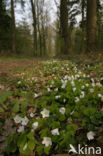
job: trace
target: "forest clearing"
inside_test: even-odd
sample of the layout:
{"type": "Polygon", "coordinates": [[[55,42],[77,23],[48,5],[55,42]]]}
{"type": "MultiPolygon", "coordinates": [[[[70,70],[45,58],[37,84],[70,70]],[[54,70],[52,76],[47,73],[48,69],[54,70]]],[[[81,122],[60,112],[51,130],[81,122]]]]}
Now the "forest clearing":
{"type": "Polygon", "coordinates": [[[70,61],[48,60],[43,61],[39,60],[28,59],[14,60],[11,59],[7,60],[0,60],[0,69],[2,64],[3,71],[0,74],[0,123],[2,127],[0,131],[1,135],[0,140],[0,151],[4,152],[6,146],[6,152],[16,156],[19,151],[24,154],[28,154],[32,151],[34,151],[33,156],[36,154],[43,155],[50,155],[60,153],[68,153],[70,148],[69,144],[77,145],[78,143],[82,145],[87,144],[94,146],[92,147],[99,146],[102,148],[103,140],[102,132],[103,130],[102,124],[103,120],[103,79],[103,62],[93,63],[75,63],[70,61]],[[42,141],[44,137],[49,137],[52,141],[52,146],[44,146],[42,141]],[[58,131],[53,134],[50,131],[54,129],[58,129],[58,131]],[[88,132],[92,132],[96,135],[91,136],[92,134],[88,137],[88,132]],[[3,68],[3,65],[6,66],[7,69],[3,68]],[[44,114],[40,113],[44,110],[44,114]],[[23,121],[21,123],[21,117],[23,121]],[[23,148],[27,148],[24,151],[23,148]],[[45,111],[47,113],[45,116],[45,111]]]}

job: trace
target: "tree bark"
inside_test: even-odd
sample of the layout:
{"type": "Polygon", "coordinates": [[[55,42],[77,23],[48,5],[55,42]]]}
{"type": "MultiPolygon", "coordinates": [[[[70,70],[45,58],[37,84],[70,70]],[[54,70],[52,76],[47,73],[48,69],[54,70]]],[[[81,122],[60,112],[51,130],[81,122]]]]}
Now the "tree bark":
{"type": "Polygon", "coordinates": [[[14,4],[14,0],[11,0],[11,10],[12,24],[12,52],[15,53],[16,53],[16,39],[15,26],[15,17],[14,4]]]}
{"type": "Polygon", "coordinates": [[[42,19],[41,23],[42,21],[42,40],[43,46],[42,44],[43,48],[43,55],[47,54],[46,53],[46,33],[44,23],[45,23],[44,18],[42,15],[41,19],[42,19]]]}
{"type": "Polygon", "coordinates": [[[40,12],[39,14],[40,10],[39,5],[37,1],[37,21],[38,35],[38,42],[39,52],[39,56],[42,56],[42,39],[40,27],[40,12]]]}
{"type": "Polygon", "coordinates": [[[95,47],[96,43],[96,20],[97,22],[96,18],[96,14],[97,0],[87,0],[87,52],[92,52],[96,50],[96,45],[95,47]]]}
{"type": "Polygon", "coordinates": [[[85,40],[85,15],[84,17],[85,13],[85,0],[83,0],[81,1],[82,5],[81,3],[82,15],[82,52],[86,51],[85,50],[85,42],[84,44],[85,40]]]}
{"type": "Polygon", "coordinates": [[[36,14],[35,5],[33,1],[34,0],[30,0],[32,9],[33,21],[33,26],[34,30],[33,31],[34,45],[34,55],[37,56],[37,25],[36,14]]]}
{"type": "Polygon", "coordinates": [[[67,55],[68,54],[71,52],[71,42],[70,37],[71,39],[69,30],[68,17],[68,13],[67,0],[61,0],[60,5],[60,24],[61,38],[61,53],[63,53],[67,55]]]}

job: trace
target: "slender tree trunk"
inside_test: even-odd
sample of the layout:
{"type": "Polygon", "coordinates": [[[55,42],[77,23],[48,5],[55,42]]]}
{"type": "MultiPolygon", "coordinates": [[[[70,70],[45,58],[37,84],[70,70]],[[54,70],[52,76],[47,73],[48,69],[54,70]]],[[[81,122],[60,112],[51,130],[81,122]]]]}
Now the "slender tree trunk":
{"type": "Polygon", "coordinates": [[[81,6],[82,4],[82,52],[86,51],[85,50],[85,46],[83,45],[85,45],[84,41],[85,43],[85,21],[84,17],[85,19],[84,13],[85,15],[85,0],[82,0],[81,4],[82,2],[81,6]]]}
{"type": "Polygon", "coordinates": [[[15,53],[16,53],[16,39],[15,26],[15,18],[14,5],[14,0],[11,0],[11,10],[12,24],[12,52],[15,53]]]}
{"type": "Polygon", "coordinates": [[[37,25],[36,14],[35,5],[33,1],[34,0],[30,0],[32,9],[33,20],[33,24],[34,32],[33,30],[34,43],[34,55],[37,56],[37,25]]]}
{"type": "Polygon", "coordinates": [[[61,53],[68,54],[71,52],[71,44],[70,41],[71,43],[70,39],[70,35],[68,21],[68,11],[67,4],[67,0],[61,0],[60,5],[60,24],[61,38],[61,53]]]}
{"type": "Polygon", "coordinates": [[[43,49],[43,55],[47,54],[46,53],[46,35],[44,23],[45,21],[44,22],[44,17],[42,15],[42,37],[43,49]]]}
{"type": "Polygon", "coordinates": [[[39,20],[38,23],[38,27],[39,39],[39,44],[40,56],[42,56],[42,40],[41,37],[42,39],[41,34],[39,23],[39,20]]]}
{"type": "Polygon", "coordinates": [[[87,0],[87,52],[92,52],[96,50],[96,45],[95,47],[96,43],[96,14],[97,0],[87,0]]]}
{"type": "Polygon", "coordinates": [[[38,41],[39,45],[38,43],[39,47],[39,55],[42,56],[42,37],[40,27],[40,13],[41,15],[39,5],[37,1],[37,21],[38,35],[38,41]]]}

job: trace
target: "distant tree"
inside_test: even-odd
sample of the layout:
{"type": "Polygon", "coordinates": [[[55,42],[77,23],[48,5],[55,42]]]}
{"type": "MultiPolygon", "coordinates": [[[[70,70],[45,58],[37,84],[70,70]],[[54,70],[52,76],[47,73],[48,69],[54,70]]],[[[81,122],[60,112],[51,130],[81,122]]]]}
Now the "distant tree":
{"type": "Polygon", "coordinates": [[[87,0],[80,0],[80,11],[82,18],[82,20],[80,22],[80,26],[82,30],[82,37],[81,40],[82,38],[81,44],[81,48],[82,52],[85,52],[86,50],[86,22],[87,8],[87,0]]]}
{"type": "Polygon", "coordinates": [[[33,31],[34,45],[34,54],[36,57],[37,53],[37,20],[36,9],[35,2],[32,0],[30,0],[32,10],[33,22],[33,31]]]}
{"type": "Polygon", "coordinates": [[[97,45],[99,50],[102,50],[103,48],[103,1],[99,0],[97,0],[97,45]]]}
{"type": "Polygon", "coordinates": [[[69,16],[68,15],[68,5],[67,0],[61,0],[60,3],[60,26],[61,40],[61,53],[65,54],[69,54],[71,51],[71,44],[70,33],[68,21],[69,16]]]}
{"type": "Polygon", "coordinates": [[[96,12],[97,4],[97,0],[87,0],[87,52],[92,52],[96,50],[96,46],[95,48],[96,42],[96,35],[97,23],[97,19],[96,14],[97,16],[96,12]]]}
{"type": "Polygon", "coordinates": [[[0,53],[2,51],[6,51],[11,49],[11,19],[6,10],[6,5],[4,0],[0,0],[0,53]]]}
{"type": "Polygon", "coordinates": [[[14,0],[11,0],[11,11],[12,25],[12,52],[15,53],[16,53],[16,29],[15,26],[16,28],[15,23],[15,15],[14,4],[14,0]]]}
{"type": "Polygon", "coordinates": [[[22,21],[22,24],[21,22],[18,26],[17,24],[16,31],[16,51],[18,55],[20,55],[33,56],[34,49],[33,45],[32,34],[30,32],[30,28],[28,24],[25,19],[25,17],[22,21]]]}

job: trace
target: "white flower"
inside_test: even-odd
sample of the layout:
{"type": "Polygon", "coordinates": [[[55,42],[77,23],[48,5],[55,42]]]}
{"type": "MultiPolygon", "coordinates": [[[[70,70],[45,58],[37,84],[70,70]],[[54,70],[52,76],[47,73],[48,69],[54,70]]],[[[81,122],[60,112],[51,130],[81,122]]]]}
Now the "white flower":
{"type": "Polygon", "coordinates": [[[75,86],[75,85],[74,81],[71,81],[71,85],[74,86],[75,86]]]}
{"type": "Polygon", "coordinates": [[[101,87],[103,85],[99,82],[97,83],[96,84],[96,85],[101,87]]]}
{"type": "Polygon", "coordinates": [[[29,120],[26,116],[23,118],[22,119],[22,123],[21,124],[25,126],[28,124],[29,120]]]}
{"type": "Polygon", "coordinates": [[[43,144],[47,147],[52,145],[52,141],[50,137],[44,137],[42,143],[43,144]]]}
{"type": "Polygon", "coordinates": [[[84,98],[85,94],[82,90],[80,97],[80,98],[84,98]]]}
{"type": "Polygon", "coordinates": [[[34,93],[34,97],[37,98],[38,96],[38,94],[36,93],[34,93]]]}
{"type": "Polygon", "coordinates": [[[43,118],[48,117],[49,117],[49,115],[50,111],[46,109],[42,109],[44,110],[42,111],[41,112],[43,118]]]}
{"type": "Polygon", "coordinates": [[[75,75],[75,78],[79,78],[80,77],[77,73],[77,75],[75,75]]]}
{"type": "Polygon", "coordinates": [[[64,89],[66,87],[66,83],[62,84],[61,88],[64,89]]]}
{"type": "Polygon", "coordinates": [[[73,88],[73,92],[77,91],[76,90],[76,88],[73,88]]]}
{"type": "Polygon", "coordinates": [[[15,123],[19,124],[17,123],[21,123],[22,119],[21,117],[17,115],[17,117],[16,115],[14,119],[15,123]]]}
{"type": "Polygon", "coordinates": [[[55,88],[54,91],[58,91],[58,88],[55,88]]]}
{"type": "Polygon", "coordinates": [[[86,86],[81,86],[81,89],[84,89],[85,87],[86,86]]]}
{"type": "Polygon", "coordinates": [[[31,118],[33,118],[35,114],[31,112],[30,115],[31,118]]]}
{"type": "Polygon", "coordinates": [[[92,83],[94,83],[95,82],[93,78],[91,78],[92,83]]]}
{"type": "Polygon", "coordinates": [[[101,100],[103,101],[103,96],[102,94],[101,100]]]}
{"type": "Polygon", "coordinates": [[[62,96],[58,95],[54,97],[56,98],[54,99],[58,99],[62,96]]]}
{"type": "Polygon", "coordinates": [[[94,91],[94,89],[91,88],[90,91],[92,94],[94,91]]]}
{"type": "Polygon", "coordinates": [[[36,130],[38,126],[38,122],[34,122],[32,125],[33,130],[36,130]]]}
{"type": "Polygon", "coordinates": [[[27,143],[26,143],[23,148],[23,150],[24,152],[27,148],[27,143]]]}
{"type": "Polygon", "coordinates": [[[32,77],[32,80],[34,80],[34,77],[32,77]]]}
{"type": "Polygon", "coordinates": [[[59,110],[59,111],[61,114],[65,114],[66,109],[63,107],[62,106],[59,110]]]}
{"type": "Polygon", "coordinates": [[[96,134],[92,131],[91,131],[87,133],[87,136],[88,140],[93,140],[95,135],[96,134]]]}
{"type": "Polygon", "coordinates": [[[24,126],[20,126],[17,130],[18,133],[20,133],[24,131],[24,126]]]}
{"type": "Polygon", "coordinates": [[[46,89],[48,90],[46,91],[51,92],[51,89],[49,88],[46,89]]]}
{"type": "Polygon", "coordinates": [[[64,80],[68,80],[68,75],[65,75],[64,80]]]}
{"type": "Polygon", "coordinates": [[[84,95],[80,95],[80,98],[84,98],[84,95]]]}
{"type": "Polygon", "coordinates": [[[89,85],[88,83],[84,85],[86,85],[87,88],[89,85]]]}
{"type": "Polygon", "coordinates": [[[95,87],[95,83],[93,82],[92,81],[92,86],[95,87]]]}
{"type": "Polygon", "coordinates": [[[18,81],[18,84],[21,84],[21,81],[18,81]]]}
{"type": "Polygon", "coordinates": [[[79,102],[79,98],[77,97],[75,97],[75,102],[79,102]]]}
{"type": "Polygon", "coordinates": [[[97,96],[101,98],[103,96],[101,94],[97,94],[99,95],[97,96]]]}
{"type": "Polygon", "coordinates": [[[59,131],[57,127],[56,129],[51,130],[52,135],[59,135],[59,131]]]}
{"type": "MultiPolygon", "coordinates": [[[[74,80],[74,76],[72,74],[71,79],[74,80]]],[[[72,82],[74,83],[73,80],[72,82]]]]}

